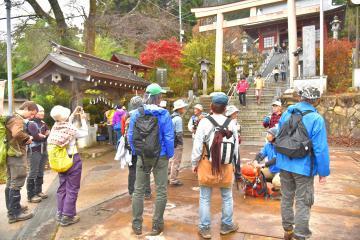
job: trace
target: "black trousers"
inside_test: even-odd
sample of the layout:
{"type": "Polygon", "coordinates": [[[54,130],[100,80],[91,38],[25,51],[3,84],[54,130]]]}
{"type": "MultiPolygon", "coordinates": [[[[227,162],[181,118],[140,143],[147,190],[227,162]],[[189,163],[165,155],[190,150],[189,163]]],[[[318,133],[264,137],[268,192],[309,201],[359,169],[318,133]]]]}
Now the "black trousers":
{"type": "Polygon", "coordinates": [[[240,105],[246,106],[246,93],[239,93],[239,97],[240,105]]]}

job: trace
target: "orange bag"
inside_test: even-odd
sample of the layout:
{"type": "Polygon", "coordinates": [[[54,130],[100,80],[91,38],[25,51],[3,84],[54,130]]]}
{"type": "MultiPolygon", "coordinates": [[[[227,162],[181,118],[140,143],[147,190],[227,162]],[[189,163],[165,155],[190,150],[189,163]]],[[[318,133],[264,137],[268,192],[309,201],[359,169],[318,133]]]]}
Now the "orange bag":
{"type": "Polygon", "coordinates": [[[216,175],[212,175],[212,168],[211,163],[208,159],[204,153],[199,163],[197,171],[199,184],[200,186],[217,187],[228,188],[232,186],[234,173],[234,169],[233,164],[222,164],[221,166],[221,170],[220,174],[216,175]]]}

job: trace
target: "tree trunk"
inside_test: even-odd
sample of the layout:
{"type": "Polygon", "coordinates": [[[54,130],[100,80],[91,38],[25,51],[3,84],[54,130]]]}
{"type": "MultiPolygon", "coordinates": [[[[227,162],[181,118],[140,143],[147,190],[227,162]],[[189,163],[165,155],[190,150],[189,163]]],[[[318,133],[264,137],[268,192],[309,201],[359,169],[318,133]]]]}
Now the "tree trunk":
{"type": "Polygon", "coordinates": [[[96,30],[95,26],[96,20],[96,11],[97,7],[96,4],[96,0],[89,0],[90,9],[88,18],[86,19],[85,26],[85,52],[90,54],[94,54],[95,48],[96,30]]]}

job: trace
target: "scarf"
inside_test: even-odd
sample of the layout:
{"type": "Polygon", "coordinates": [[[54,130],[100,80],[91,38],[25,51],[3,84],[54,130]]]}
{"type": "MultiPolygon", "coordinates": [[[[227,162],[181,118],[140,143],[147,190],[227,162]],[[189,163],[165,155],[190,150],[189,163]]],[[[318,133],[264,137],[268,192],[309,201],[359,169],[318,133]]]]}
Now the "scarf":
{"type": "Polygon", "coordinates": [[[63,147],[67,145],[76,135],[76,130],[75,126],[68,122],[55,122],[54,126],[52,128],[47,141],[49,145],[50,144],[59,145],[57,146],[63,147]]]}

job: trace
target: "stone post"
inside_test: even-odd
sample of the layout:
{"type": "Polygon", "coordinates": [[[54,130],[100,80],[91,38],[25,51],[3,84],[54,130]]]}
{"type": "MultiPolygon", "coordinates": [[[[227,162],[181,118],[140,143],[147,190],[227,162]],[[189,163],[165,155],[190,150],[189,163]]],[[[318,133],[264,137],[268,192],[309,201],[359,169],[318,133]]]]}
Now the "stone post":
{"type": "Polygon", "coordinates": [[[290,87],[293,87],[294,83],[293,84],[294,78],[298,76],[297,75],[296,56],[293,55],[293,52],[295,52],[297,48],[297,30],[296,15],[296,11],[295,0],[288,0],[287,2],[288,14],[288,29],[289,49],[289,61],[290,63],[289,68],[290,74],[289,79],[290,87]]]}
{"type": "Polygon", "coordinates": [[[218,13],[217,15],[216,28],[216,47],[215,52],[215,72],[214,87],[214,91],[221,91],[222,83],[222,65],[223,59],[222,61],[223,55],[223,25],[224,17],[222,13],[218,13]]]}

